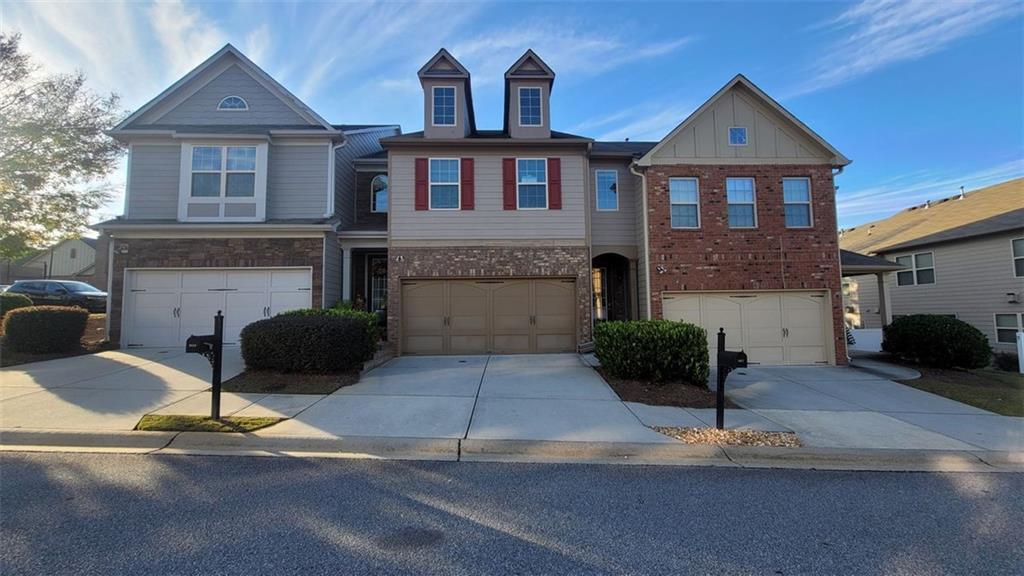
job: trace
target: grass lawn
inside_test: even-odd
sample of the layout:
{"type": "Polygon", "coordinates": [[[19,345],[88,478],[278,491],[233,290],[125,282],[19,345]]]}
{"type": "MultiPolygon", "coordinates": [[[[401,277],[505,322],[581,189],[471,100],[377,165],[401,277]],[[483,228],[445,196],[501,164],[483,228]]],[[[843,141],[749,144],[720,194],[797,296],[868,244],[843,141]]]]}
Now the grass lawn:
{"type": "Polygon", "coordinates": [[[225,417],[220,420],[214,420],[206,416],[156,415],[146,415],[137,423],[136,430],[147,431],[176,431],[199,432],[250,432],[273,425],[285,419],[277,417],[225,417]]]}
{"type": "MultiPolygon", "coordinates": [[[[595,368],[619,397],[622,401],[642,403],[649,405],[686,407],[691,408],[716,408],[716,396],[714,392],[706,388],[680,382],[674,382],[656,383],[648,381],[616,378],[600,368],[595,368]]],[[[728,408],[737,408],[727,397],[724,404],[728,408]]]]}
{"type": "Polygon", "coordinates": [[[989,368],[972,370],[942,369],[912,366],[923,374],[920,379],[901,381],[901,383],[989,411],[1008,416],[1024,416],[1024,375],[989,368]]]}
{"type": "Polygon", "coordinates": [[[314,374],[282,373],[270,371],[247,370],[223,383],[223,391],[239,393],[300,394],[329,394],[344,386],[355,384],[359,379],[359,372],[355,371],[332,374],[314,374]]]}
{"type": "Polygon", "coordinates": [[[81,342],[81,347],[73,351],[41,354],[30,354],[10,351],[6,349],[0,349],[0,367],[6,367],[29,363],[100,352],[112,348],[106,338],[105,324],[106,320],[106,314],[90,314],[81,342]]]}

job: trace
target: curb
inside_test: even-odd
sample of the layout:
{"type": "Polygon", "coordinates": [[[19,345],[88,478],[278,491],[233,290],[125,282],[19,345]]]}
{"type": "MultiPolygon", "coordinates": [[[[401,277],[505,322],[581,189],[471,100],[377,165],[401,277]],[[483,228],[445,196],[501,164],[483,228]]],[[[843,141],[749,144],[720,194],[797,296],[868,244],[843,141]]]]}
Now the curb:
{"type": "Polygon", "coordinates": [[[174,454],[256,455],[273,456],[278,455],[384,459],[457,461],[459,456],[459,439],[408,438],[402,437],[355,437],[273,436],[256,433],[240,434],[234,433],[184,432],[179,434],[160,452],[174,454]]]}
{"type": "Polygon", "coordinates": [[[973,453],[966,451],[896,449],[847,449],[804,447],[800,448],[779,448],[748,446],[724,446],[724,450],[731,460],[740,466],[752,468],[776,468],[834,470],[946,472],[993,472],[1002,467],[987,463],[973,453]]]}
{"type": "Polygon", "coordinates": [[[726,466],[735,467],[721,447],[710,445],[690,445],[678,443],[631,443],[609,442],[559,441],[462,439],[461,444],[461,461],[504,462],[572,463],[658,464],[663,465],[726,466]]]}
{"type": "Polygon", "coordinates": [[[49,430],[48,430],[0,429],[0,450],[7,451],[17,450],[26,451],[70,451],[137,453],[146,453],[155,451],[167,446],[179,432],[140,431],[49,430]]]}

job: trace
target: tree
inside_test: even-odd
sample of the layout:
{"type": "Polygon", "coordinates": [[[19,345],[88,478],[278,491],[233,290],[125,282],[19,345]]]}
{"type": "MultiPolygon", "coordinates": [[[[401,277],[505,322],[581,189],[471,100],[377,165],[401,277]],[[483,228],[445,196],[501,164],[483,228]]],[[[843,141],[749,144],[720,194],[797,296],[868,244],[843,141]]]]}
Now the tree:
{"type": "Polygon", "coordinates": [[[15,259],[36,248],[41,248],[60,240],[79,235],[87,225],[90,214],[110,199],[111,187],[95,183],[116,168],[123,146],[103,133],[122,116],[117,94],[97,95],[85,87],[86,77],[81,71],[71,74],[45,74],[19,49],[20,35],[0,35],[0,258],[15,259]]]}

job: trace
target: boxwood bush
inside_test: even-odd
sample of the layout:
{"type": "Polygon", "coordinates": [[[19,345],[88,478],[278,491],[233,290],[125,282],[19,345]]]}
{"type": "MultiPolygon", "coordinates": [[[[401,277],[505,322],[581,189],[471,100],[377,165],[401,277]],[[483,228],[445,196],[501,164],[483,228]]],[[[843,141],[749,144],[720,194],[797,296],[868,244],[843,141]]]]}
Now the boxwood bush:
{"type": "Polygon", "coordinates": [[[375,348],[380,337],[380,328],[379,330],[380,319],[377,314],[353,309],[340,307],[337,306],[333,308],[317,308],[299,309],[282,312],[277,316],[323,316],[352,318],[360,321],[364,323],[366,327],[367,344],[375,348]]]}
{"type": "Polygon", "coordinates": [[[967,368],[981,368],[988,365],[992,355],[992,350],[985,335],[968,323],[947,316],[922,314],[899,317],[883,329],[883,350],[897,357],[927,366],[942,368],[956,367],[967,368]]]}
{"type": "Polygon", "coordinates": [[[34,354],[58,352],[70,352],[79,349],[89,316],[89,312],[83,308],[59,306],[45,306],[31,307],[13,309],[3,317],[4,347],[11,351],[34,354]]]}
{"type": "Polygon", "coordinates": [[[329,314],[286,314],[248,324],[241,332],[241,353],[248,369],[306,373],[328,373],[345,371],[360,368],[364,362],[372,357],[376,349],[376,341],[371,345],[368,335],[366,321],[358,318],[329,314]]]}
{"type": "Polygon", "coordinates": [[[595,353],[603,369],[615,377],[657,382],[678,381],[706,388],[709,371],[709,356],[706,332],[703,328],[690,324],[665,320],[605,321],[595,326],[595,353]]]}
{"type": "Polygon", "coordinates": [[[0,318],[6,315],[7,312],[14,309],[28,307],[33,305],[32,300],[28,297],[22,294],[16,293],[5,292],[0,294],[0,318]]]}

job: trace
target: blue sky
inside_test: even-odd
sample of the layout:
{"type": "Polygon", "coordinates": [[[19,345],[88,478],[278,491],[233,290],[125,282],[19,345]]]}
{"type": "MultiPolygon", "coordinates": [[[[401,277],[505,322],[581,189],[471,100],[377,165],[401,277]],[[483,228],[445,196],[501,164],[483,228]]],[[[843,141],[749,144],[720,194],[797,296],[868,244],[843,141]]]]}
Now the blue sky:
{"type": "MultiPolygon", "coordinates": [[[[93,88],[121,93],[127,110],[138,107],[229,41],[330,121],[337,123],[400,123],[406,132],[422,128],[421,95],[415,71],[443,45],[472,71],[478,127],[497,128],[501,125],[502,73],[527,48],[533,48],[558,74],[551,100],[553,128],[603,139],[658,140],[739,71],[743,73],[854,161],[837,180],[840,222],[843,227],[882,217],[906,206],[1024,175],[1024,2],[910,2],[895,4],[870,0],[858,3],[586,3],[328,3],[174,2],[36,3],[6,2],[0,7],[0,30],[23,33],[23,47],[49,70],[85,70],[93,88]]],[[[120,197],[97,215],[105,218],[120,212],[120,197]]],[[[124,170],[110,180],[123,190],[124,170]]]]}

